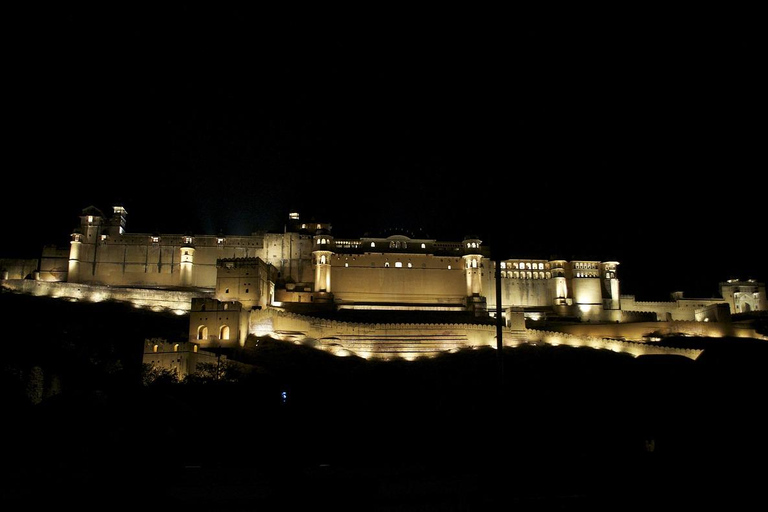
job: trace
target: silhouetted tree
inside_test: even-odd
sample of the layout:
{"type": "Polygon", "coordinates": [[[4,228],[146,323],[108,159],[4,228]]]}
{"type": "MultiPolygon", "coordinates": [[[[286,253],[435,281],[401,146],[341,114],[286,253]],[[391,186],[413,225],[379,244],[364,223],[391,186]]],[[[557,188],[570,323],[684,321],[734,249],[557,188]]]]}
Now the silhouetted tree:
{"type": "Polygon", "coordinates": [[[179,383],[178,371],[175,369],[162,368],[148,363],[142,363],[142,374],[141,381],[144,386],[154,386],[166,384],[172,384],[179,383]]]}

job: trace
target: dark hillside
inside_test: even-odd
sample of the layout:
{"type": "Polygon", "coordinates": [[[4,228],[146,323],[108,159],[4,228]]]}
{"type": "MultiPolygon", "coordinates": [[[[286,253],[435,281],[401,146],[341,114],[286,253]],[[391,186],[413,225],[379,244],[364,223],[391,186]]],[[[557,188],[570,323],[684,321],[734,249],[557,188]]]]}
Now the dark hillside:
{"type": "Polygon", "coordinates": [[[705,348],[697,362],[678,356],[633,356],[585,348],[522,345],[499,353],[493,348],[460,351],[425,360],[386,362],[335,356],[306,346],[265,338],[250,338],[243,349],[229,355],[245,362],[235,380],[196,379],[181,383],[159,381],[146,387],[141,382],[141,353],[145,338],[186,339],[187,317],[154,313],[119,304],[83,304],[1,293],[1,307],[23,336],[8,343],[2,357],[3,401],[10,421],[6,436],[22,449],[6,460],[16,471],[4,482],[3,496],[42,499],[37,482],[45,482],[61,502],[76,501],[85,487],[94,501],[121,496],[129,504],[146,507],[148,502],[207,511],[229,499],[234,511],[256,504],[307,505],[323,498],[339,506],[370,500],[361,509],[399,509],[439,502],[450,510],[476,510],[480,504],[516,503],[518,510],[539,500],[564,510],[563,500],[575,500],[580,509],[607,509],[629,496],[648,507],[670,501],[702,504],[731,495],[735,482],[751,482],[751,465],[763,463],[767,454],[763,422],[765,344],[754,340],[680,338],[669,342],[705,348]],[[26,399],[33,367],[40,367],[47,392],[36,406],[26,399]]]}
{"type": "Polygon", "coordinates": [[[144,342],[148,338],[159,337],[171,340],[186,340],[188,335],[188,317],[136,308],[128,304],[111,302],[84,303],[46,297],[37,297],[3,291],[0,295],[0,309],[12,328],[13,337],[7,340],[0,358],[6,378],[11,370],[24,373],[37,366],[42,371],[47,393],[57,392],[54,388],[70,391],[83,391],[110,384],[121,385],[136,381],[140,374],[144,342]]]}

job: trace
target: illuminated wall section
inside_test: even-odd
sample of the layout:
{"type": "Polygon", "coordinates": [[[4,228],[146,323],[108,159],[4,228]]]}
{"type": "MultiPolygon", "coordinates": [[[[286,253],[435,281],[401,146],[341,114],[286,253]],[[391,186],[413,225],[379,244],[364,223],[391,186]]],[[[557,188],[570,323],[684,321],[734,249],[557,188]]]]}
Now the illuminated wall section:
{"type": "Polygon", "coordinates": [[[311,263],[311,256],[314,249],[312,236],[302,233],[288,233],[265,233],[263,241],[263,252],[254,254],[264,261],[276,267],[284,278],[295,283],[314,283],[314,270],[311,263]]]}
{"type": "Polygon", "coordinates": [[[483,292],[482,279],[484,267],[485,267],[483,258],[480,252],[481,242],[479,239],[465,239],[463,242],[465,252],[467,253],[464,257],[464,265],[466,276],[466,296],[482,296],[483,292]]]}
{"type": "Polygon", "coordinates": [[[768,302],[766,299],[766,289],[764,283],[759,283],[755,280],[743,280],[733,279],[719,284],[721,295],[730,307],[731,313],[748,313],[756,311],[764,311],[768,310],[768,302]]]}
{"type": "MultiPolygon", "coordinates": [[[[543,260],[514,260],[501,260],[501,265],[502,307],[533,307],[537,308],[551,306],[553,299],[553,287],[549,263],[543,260]]],[[[489,288],[493,293],[486,293],[489,304],[489,308],[495,308],[496,303],[495,296],[495,278],[490,275],[492,284],[489,288]]],[[[489,261],[488,264],[494,266],[494,262],[489,261]]]]}
{"type": "Polygon", "coordinates": [[[71,251],[71,244],[69,248],[63,248],[52,246],[47,246],[43,248],[42,254],[40,260],[40,271],[38,276],[38,280],[56,282],[66,282],[69,269],[69,259],[71,251]]]}
{"type": "Polygon", "coordinates": [[[574,261],[571,263],[573,303],[579,305],[603,305],[600,266],[600,262],[588,261],[574,261]]]}
{"type": "Polygon", "coordinates": [[[202,347],[234,347],[243,344],[247,333],[247,313],[239,302],[222,302],[217,299],[193,299],[189,316],[190,320],[189,327],[189,341],[198,344],[202,347]]]}
{"type": "Polygon", "coordinates": [[[241,304],[245,310],[258,306],[267,308],[273,301],[273,289],[272,284],[276,270],[258,258],[232,258],[219,260],[215,296],[220,301],[236,301],[241,304]]]}
{"type": "Polygon", "coordinates": [[[314,249],[312,253],[312,264],[314,268],[314,292],[333,293],[332,287],[331,262],[333,254],[331,250],[333,246],[333,239],[328,235],[319,235],[314,238],[314,249]]]}
{"type": "Polygon", "coordinates": [[[335,254],[332,259],[331,272],[334,296],[337,302],[394,303],[445,305],[466,304],[467,284],[463,258],[459,256],[455,257],[435,256],[431,254],[408,254],[366,253],[353,255],[347,254],[335,254]]]}
{"type": "Polygon", "coordinates": [[[81,256],[82,248],[82,235],[79,233],[73,233],[70,245],[70,252],[68,264],[68,269],[67,280],[70,282],[80,282],[81,277],[80,274],[81,256]]]}
{"type": "Polygon", "coordinates": [[[180,285],[186,287],[194,286],[195,282],[194,277],[194,256],[195,250],[193,246],[191,236],[185,240],[185,245],[180,248],[180,285]]]}
{"type": "MultiPolygon", "coordinates": [[[[192,287],[214,289],[216,281],[216,261],[222,258],[240,258],[259,257],[264,260],[267,252],[263,233],[247,236],[195,235],[193,245],[190,241],[191,235],[169,234],[126,233],[126,213],[124,208],[116,206],[112,217],[108,220],[98,209],[90,207],[83,210],[80,225],[73,234],[73,241],[70,245],[67,272],[67,282],[121,286],[150,287],[192,287]],[[194,247],[194,254],[185,254],[184,249],[194,247]]],[[[278,251],[273,250],[270,255],[275,261],[290,260],[285,251],[292,251],[293,243],[274,244],[278,251]]],[[[294,254],[302,254],[301,248],[296,246],[294,254]]]]}
{"type": "Polygon", "coordinates": [[[617,310],[621,309],[620,298],[620,288],[617,273],[618,262],[612,261],[610,262],[605,262],[601,265],[602,269],[602,275],[604,287],[603,292],[604,305],[606,309],[617,310]]]}

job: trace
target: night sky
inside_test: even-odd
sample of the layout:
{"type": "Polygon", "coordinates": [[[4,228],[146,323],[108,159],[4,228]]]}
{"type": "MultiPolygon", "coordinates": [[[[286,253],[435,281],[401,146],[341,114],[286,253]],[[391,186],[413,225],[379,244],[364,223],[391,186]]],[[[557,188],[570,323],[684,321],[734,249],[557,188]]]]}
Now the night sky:
{"type": "Polygon", "coordinates": [[[542,14],[333,12],[314,13],[278,12],[180,3],[156,7],[17,7],[6,13],[9,38],[4,66],[6,143],[2,209],[4,226],[0,257],[37,256],[43,244],[66,244],[81,209],[92,204],[108,212],[118,203],[126,207],[130,232],[248,234],[259,229],[281,229],[289,209],[297,209],[306,220],[331,221],[336,236],[358,236],[389,228],[420,230],[435,238],[455,240],[475,234],[505,257],[617,259],[624,293],[662,299],[680,289],[690,296],[717,296],[717,282],[733,277],[765,279],[765,251],[757,243],[765,234],[764,144],[766,111],[764,82],[757,78],[764,64],[764,31],[753,14],[698,16],[694,13],[601,17],[542,14]]]}

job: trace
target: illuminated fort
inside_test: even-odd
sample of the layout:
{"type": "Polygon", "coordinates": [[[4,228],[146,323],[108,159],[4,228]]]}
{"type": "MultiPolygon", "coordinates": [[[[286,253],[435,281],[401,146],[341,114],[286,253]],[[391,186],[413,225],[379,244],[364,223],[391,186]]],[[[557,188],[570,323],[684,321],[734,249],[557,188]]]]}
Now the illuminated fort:
{"type": "Polygon", "coordinates": [[[127,210],[117,205],[109,217],[93,206],[83,210],[68,247],[45,247],[38,263],[4,261],[3,286],[16,291],[81,300],[121,300],[156,309],[170,309],[189,316],[189,347],[241,347],[249,335],[268,335],[301,342],[309,340],[320,349],[366,357],[416,357],[464,348],[496,344],[496,317],[503,316],[503,345],[543,342],[599,347],[638,354],[664,352],[665,347],[648,342],[649,334],[667,331],[757,336],[754,332],[738,333],[729,320],[731,314],[767,310],[765,285],[750,280],[720,283],[721,298],[687,299],[677,292],[668,302],[640,302],[620,292],[619,261],[493,258],[481,239],[472,236],[456,241],[442,241],[401,231],[357,238],[335,238],[329,223],[303,222],[297,213],[290,213],[282,232],[255,232],[248,236],[130,233],[126,229],[127,210]],[[558,319],[560,327],[554,331],[550,326],[558,319]]]}

